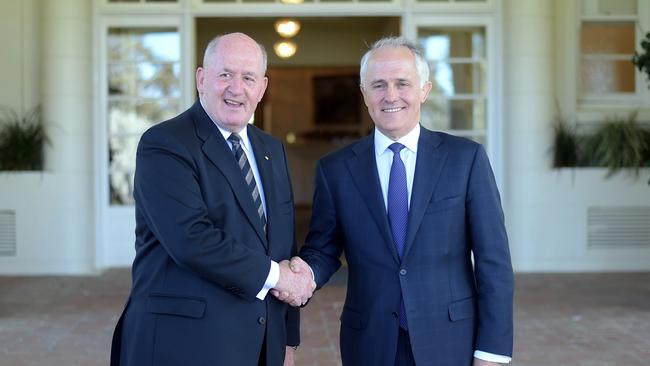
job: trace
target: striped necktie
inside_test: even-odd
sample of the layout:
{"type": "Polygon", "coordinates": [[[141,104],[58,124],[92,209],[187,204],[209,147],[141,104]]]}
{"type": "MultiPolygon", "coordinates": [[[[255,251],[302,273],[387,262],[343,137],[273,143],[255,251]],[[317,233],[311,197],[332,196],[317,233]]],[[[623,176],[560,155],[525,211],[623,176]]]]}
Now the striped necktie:
{"type": "Polygon", "coordinates": [[[244,176],[253,200],[254,206],[256,209],[264,230],[266,233],[266,220],[260,194],[250,165],[246,155],[241,145],[241,138],[237,133],[232,133],[228,138],[232,145],[232,150],[235,158],[244,176]]]}

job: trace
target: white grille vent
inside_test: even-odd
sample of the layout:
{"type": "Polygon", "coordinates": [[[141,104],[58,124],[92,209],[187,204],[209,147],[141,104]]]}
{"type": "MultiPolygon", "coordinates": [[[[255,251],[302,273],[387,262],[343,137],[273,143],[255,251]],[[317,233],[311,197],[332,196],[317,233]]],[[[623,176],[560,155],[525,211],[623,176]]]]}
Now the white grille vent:
{"type": "Polygon", "coordinates": [[[589,207],[587,217],[588,247],[650,247],[650,207],[589,207]]]}
{"type": "Polygon", "coordinates": [[[15,216],[15,212],[13,211],[0,210],[0,256],[16,256],[16,233],[15,216]]]}

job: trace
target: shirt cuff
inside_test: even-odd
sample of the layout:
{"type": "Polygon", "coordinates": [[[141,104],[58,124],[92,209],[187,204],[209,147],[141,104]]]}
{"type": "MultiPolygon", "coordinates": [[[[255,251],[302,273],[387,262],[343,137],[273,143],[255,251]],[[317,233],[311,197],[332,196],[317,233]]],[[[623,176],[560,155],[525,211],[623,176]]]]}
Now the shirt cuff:
{"type": "Polygon", "coordinates": [[[310,265],[308,263],[307,266],[309,268],[311,275],[313,281],[316,282],[315,275],[310,265]]]}
{"type": "Polygon", "coordinates": [[[492,362],[503,363],[510,363],[512,359],[511,357],[500,355],[490,353],[477,350],[475,350],[474,355],[474,357],[483,360],[492,362]]]}
{"type": "Polygon", "coordinates": [[[279,266],[277,262],[271,260],[271,266],[265,283],[262,289],[258,293],[256,297],[261,300],[264,300],[269,290],[275,287],[279,279],[280,274],[279,271],[279,266]]]}

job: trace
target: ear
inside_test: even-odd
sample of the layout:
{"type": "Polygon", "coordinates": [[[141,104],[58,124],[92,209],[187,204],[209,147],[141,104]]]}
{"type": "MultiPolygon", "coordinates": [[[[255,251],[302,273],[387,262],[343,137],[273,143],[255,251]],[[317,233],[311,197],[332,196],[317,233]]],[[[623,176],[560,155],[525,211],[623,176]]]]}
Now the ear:
{"type": "Polygon", "coordinates": [[[196,71],[196,87],[199,94],[199,95],[203,94],[204,88],[205,71],[202,67],[198,67],[196,71]]]}
{"type": "Polygon", "coordinates": [[[429,81],[428,80],[422,88],[422,94],[421,103],[422,103],[426,102],[428,95],[430,92],[432,88],[432,83],[429,81]]]}
{"type": "Polygon", "coordinates": [[[258,101],[259,103],[262,99],[266,89],[267,89],[268,83],[268,77],[265,76],[262,81],[262,85],[259,96],[258,97],[258,101]]]}
{"type": "Polygon", "coordinates": [[[368,101],[369,97],[366,93],[366,91],[362,85],[359,86],[362,93],[363,99],[364,99],[364,103],[366,106],[367,109],[369,104],[368,101]]]}

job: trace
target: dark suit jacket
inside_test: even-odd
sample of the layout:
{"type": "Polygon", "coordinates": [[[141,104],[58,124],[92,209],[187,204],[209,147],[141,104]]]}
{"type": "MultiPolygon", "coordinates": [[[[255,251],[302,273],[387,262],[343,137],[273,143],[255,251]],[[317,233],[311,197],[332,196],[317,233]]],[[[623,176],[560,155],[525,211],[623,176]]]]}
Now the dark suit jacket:
{"type": "Polygon", "coordinates": [[[267,235],[264,231],[242,173],[221,133],[198,102],[175,118],[152,127],[142,137],[138,147],[134,194],[136,205],[136,256],[132,267],[133,287],[127,305],[114,333],[112,356],[112,364],[140,366],[189,365],[257,365],[265,336],[267,365],[282,365],[286,345],[297,345],[299,341],[298,311],[277,300],[269,294],[264,301],[255,298],[268,276],[271,259],[278,261],[290,258],[296,250],[292,191],[284,149],[281,143],[253,126],[248,126],[248,133],[255,155],[265,194],[267,211],[267,235]]]}
{"type": "Polygon", "coordinates": [[[341,354],[344,365],[394,365],[397,344],[400,295],[404,297],[413,352],[417,366],[470,366],[474,349],[497,354],[511,355],[513,331],[512,319],[513,278],[508,245],[498,190],[484,149],[475,142],[422,128],[419,141],[404,256],[400,263],[391,234],[376,167],[373,134],[322,159],[317,166],[315,191],[310,231],[300,255],[312,266],[319,289],[340,266],[339,256],[344,249],[349,272],[347,294],[341,317],[341,354]],[[470,258],[473,252],[475,268],[470,258]]]}

